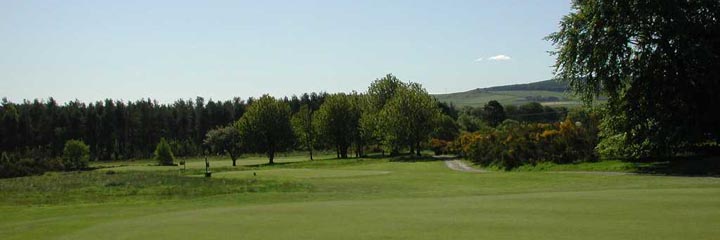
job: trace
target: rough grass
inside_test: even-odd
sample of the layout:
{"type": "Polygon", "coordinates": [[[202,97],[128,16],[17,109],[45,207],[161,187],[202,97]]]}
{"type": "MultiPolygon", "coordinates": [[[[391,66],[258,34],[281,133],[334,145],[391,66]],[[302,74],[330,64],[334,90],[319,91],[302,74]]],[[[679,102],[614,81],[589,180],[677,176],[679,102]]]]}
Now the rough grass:
{"type": "Polygon", "coordinates": [[[298,182],[251,178],[237,179],[219,179],[191,178],[175,172],[160,172],[154,173],[126,171],[122,172],[114,172],[91,171],[87,172],[49,173],[41,176],[3,179],[0,188],[0,205],[45,205],[95,203],[182,199],[204,197],[222,194],[233,194],[250,192],[291,191],[306,191],[310,186],[298,182]]]}
{"type": "MultiPolygon", "coordinates": [[[[176,165],[178,166],[158,166],[156,162],[151,160],[119,161],[92,162],[91,167],[106,170],[112,170],[117,172],[122,171],[163,171],[187,169],[192,170],[205,170],[205,159],[201,157],[193,157],[189,158],[180,158],[176,160],[176,164],[185,160],[186,166],[176,165]]],[[[231,159],[229,157],[217,156],[208,157],[211,169],[243,169],[243,167],[256,167],[268,164],[268,159],[263,156],[254,156],[243,156],[236,161],[237,166],[233,168],[231,159]]],[[[304,161],[308,160],[307,152],[302,154],[279,155],[275,160],[276,164],[281,164],[304,161]]],[[[320,160],[333,158],[333,155],[325,154],[320,154],[314,158],[320,160]]]]}
{"type": "Polygon", "coordinates": [[[73,173],[0,180],[3,193],[0,203],[0,235],[4,239],[42,239],[51,238],[74,239],[222,239],[232,238],[253,239],[639,239],[711,239],[720,234],[717,224],[720,220],[720,179],[704,177],[677,177],[630,175],[611,175],[525,171],[478,173],[457,172],[449,169],[440,161],[391,161],[387,159],[350,159],[291,162],[269,166],[263,165],[242,167],[240,172],[225,171],[213,173],[233,175],[233,179],[189,177],[183,176],[176,171],[131,171],[108,175],[100,171],[76,174],[87,178],[76,178],[73,173]],[[145,197],[128,196],[123,187],[106,186],[120,176],[130,184],[143,184],[142,188],[127,189],[155,189],[145,197]],[[14,199],[33,199],[47,191],[53,192],[52,197],[65,200],[56,202],[48,201],[40,208],[14,199]],[[180,191],[162,192],[172,185],[204,189],[190,194],[180,191]],[[267,187],[259,191],[243,191],[251,179],[267,187]],[[50,190],[53,181],[68,181],[61,190],[50,190]],[[80,197],[81,201],[72,201],[70,196],[62,196],[61,192],[80,197]],[[152,180],[133,182],[142,175],[152,180]],[[251,170],[261,172],[260,177],[250,175],[251,170]],[[384,174],[348,174],[388,172],[384,174]],[[108,196],[104,191],[117,191],[108,196]],[[120,200],[108,203],[113,197],[120,200]]]}
{"type": "Polygon", "coordinates": [[[385,174],[391,173],[387,171],[357,170],[341,170],[319,169],[303,169],[298,168],[294,169],[280,169],[258,170],[234,171],[222,172],[214,175],[215,178],[242,179],[252,178],[265,179],[286,179],[301,178],[299,179],[308,178],[329,178],[350,177],[367,176],[385,174]]]}
{"type": "Polygon", "coordinates": [[[514,171],[584,171],[607,172],[637,172],[640,166],[641,167],[649,164],[644,164],[620,161],[618,160],[607,160],[609,161],[589,162],[585,162],[570,164],[557,164],[549,162],[541,163],[534,165],[524,165],[519,167],[514,171]]]}

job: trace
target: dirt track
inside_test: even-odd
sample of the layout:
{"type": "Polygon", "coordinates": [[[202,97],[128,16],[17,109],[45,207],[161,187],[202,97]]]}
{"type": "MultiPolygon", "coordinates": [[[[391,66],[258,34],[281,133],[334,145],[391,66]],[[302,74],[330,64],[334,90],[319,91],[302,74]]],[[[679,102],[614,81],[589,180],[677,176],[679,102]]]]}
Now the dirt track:
{"type": "Polygon", "coordinates": [[[487,171],[480,169],[476,169],[469,166],[463,162],[459,160],[445,160],[444,162],[448,168],[458,171],[469,172],[473,172],[480,173],[487,172],[487,171]]]}

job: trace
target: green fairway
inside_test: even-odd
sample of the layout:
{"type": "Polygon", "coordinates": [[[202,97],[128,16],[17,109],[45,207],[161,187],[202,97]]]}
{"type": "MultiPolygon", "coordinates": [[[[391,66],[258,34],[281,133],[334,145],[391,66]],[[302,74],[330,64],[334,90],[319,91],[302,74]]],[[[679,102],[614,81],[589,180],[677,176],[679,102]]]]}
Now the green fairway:
{"type": "Polygon", "coordinates": [[[397,199],[362,201],[339,201],[277,204],[243,207],[224,207],[166,213],[107,222],[90,227],[69,235],[68,239],[88,239],[114,232],[111,237],[121,239],[153,239],[164,238],[205,239],[209,238],[218,239],[236,236],[246,239],[374,239],[389,238],[412,239],[575,239],[702,239],[720,235],[720,229],[716,227],[720,205],[716,202],[720,189],[665,189],[661,190],[622,190],[521,194],[444,198],[397,199]]]}
{"type": "MultiPolygon", "coordinates": [[[[360,159],[291,161],[282,164],[232,168],[222,167],[210,179],[195,177],[199,172],[160,171],[163,167],[146,166],[140,171],[127,169],[113,174],[106,174],[101,171],[59,174],[0,180],[0,216],[0,235],[4,239],[224,239],[229,238],[252,239],[713,239],[720,234],[720,179],[705,177],[676,177],[633,175],[587,174],[583,172],[557,173],[558,167],[528,171],[472,173],[449,170],[442,161],[408,162],[380,159],[360,159]],[[130,185],[137,178],[145,179],[142,184],[130,185]],[[59,199],[60,201],[41,200],[42,197],[59,199]],[[134,196],[127,191],[139,191],[134,196]],[[64,197],[70,191],[74,197],[64,197]]],[[[578,167],[587,170],[620,163],[612,162],[578,167]]],[[[249,162],[262,159],[244,159],[249,162]]]]}

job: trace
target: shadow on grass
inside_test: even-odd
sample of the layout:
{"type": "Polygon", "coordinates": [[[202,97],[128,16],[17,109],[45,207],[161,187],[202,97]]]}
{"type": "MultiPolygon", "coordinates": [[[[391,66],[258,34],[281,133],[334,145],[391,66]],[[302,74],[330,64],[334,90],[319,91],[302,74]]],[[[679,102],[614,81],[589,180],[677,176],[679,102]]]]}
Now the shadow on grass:
{"type": "Polygon", "coordinates": [[[636,172],[642,174],[666,175],[673,176],[690,176],[703,177],[705,176],[720,177],[720,157],[707,157],[703,158],[693,157],[677,157],[672,159],[645,164],[641,164],[638,168],[636,172]]]}
{"type": "Polygon", "coordinates": [[[290,165],[297,164],[297,162],[277,162],[275,163],[267,163],[248,165],[244,165],[244,167],[251,168],[256,168],[273,167],[278,167],[286,165],[290,165]]]}
{"type": "Polygon", "coordinates": [[[244,165],[244,167],[253,169],[264,168],[278,168],[313,167],[333,167],[360,164],[367,164],[380,161],[401,162],[423,162],[442,161],[452,159],[457,159],[457,157],[448,155],[440,156],[425,155],[419,156],[408,154],[393,156],[384,155],[372,153],[362,157],[334,158],[322,159],[294,162],[283,162],[271,164],[267,163],[248,165],[244,165]]]}
{"type": "Polygon", "coordinates": [[[438,161],[442,161],[446,160],[446,159],[433,156],[427,155],[418,156],[413,154],[406,154],[408,155],[403,155],[391,157],[390,160],[392,162],[427,162],[438,161]]]}

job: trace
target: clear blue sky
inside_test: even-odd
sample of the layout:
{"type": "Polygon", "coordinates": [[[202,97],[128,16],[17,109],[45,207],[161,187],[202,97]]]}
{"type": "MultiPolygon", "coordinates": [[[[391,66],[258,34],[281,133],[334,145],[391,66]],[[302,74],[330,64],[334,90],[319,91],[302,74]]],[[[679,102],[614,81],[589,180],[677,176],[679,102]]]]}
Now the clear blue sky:
{"type": "Polygon", "coordinates": [[[570,0],[483,1],[426,1],[418,0],[396,1],[135,1],[126,0],[99,1],[0,0],[0,95],[16,102],[25,99],[54,97],[62,102],[74,99],[92,101],[107,98],[130,100],[149,97],[165,102],[202,96],[215,99],[256,96],[266,93],[281,96],[311,92],[365,91],[372,80],[391,72],[404,81],[420,82],[431,93],[453,92],[498,85],[532,82],[551,78],[554,59],[546,52],[553,48],[543,37],[556,30],[561,17],[569,12],[570,0]]]}

